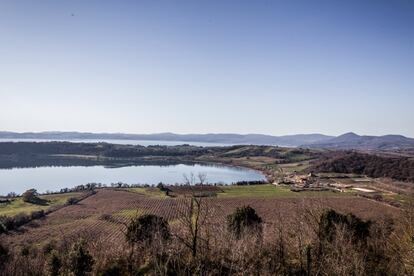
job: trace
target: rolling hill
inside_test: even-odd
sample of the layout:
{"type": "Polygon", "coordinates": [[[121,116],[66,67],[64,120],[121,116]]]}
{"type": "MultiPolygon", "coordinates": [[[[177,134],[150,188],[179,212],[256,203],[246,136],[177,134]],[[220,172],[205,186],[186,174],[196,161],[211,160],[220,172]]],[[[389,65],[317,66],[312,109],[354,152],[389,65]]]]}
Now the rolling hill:
{"type": "Polygon", "coordinates": [[[108,140],[112,139],[121,140],[143,140],[166,141],[199,142],[211,143],[236,144],[272,145],[295,147],[304,144],[315,143],[319,143],[334,137],[320,134],[304,134],[281,136],[275,136],[259,134],[248,134],[244,135],[240,134],[181,134],[168,133],[148,134],[135,134],[113,133],[96,133],[74,132],[27,132],[23,133],[9,132],[0,132],[0,139],[29,139],[68,140],[97,139],[108,140]]]}
{"type": "Polygon", "coordinates": [[[316,142],[305,145],[305,147],[316,148],[339,149],[348,149],[371,150],[394,150],[401,149],[414,148],[414,139],[399,135],[370,136],[365,136],[358,135],[352,132],[349,132],[334,138],[329,139],[322,142],[316,142]]]}

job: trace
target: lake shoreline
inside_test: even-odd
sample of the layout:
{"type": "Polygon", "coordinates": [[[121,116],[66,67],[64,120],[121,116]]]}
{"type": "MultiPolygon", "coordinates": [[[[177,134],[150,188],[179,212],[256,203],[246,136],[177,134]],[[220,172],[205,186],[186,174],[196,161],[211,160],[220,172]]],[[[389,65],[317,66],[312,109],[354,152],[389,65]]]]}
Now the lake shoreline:
{"type": "Polygon", "coordinates": [[[244,167],[225,164],[217,162],[211,162],[187,160],[170,159],[169,162],[164,162],[160,163],[153,160],[150,162],[133,162],[137,160],[113,160],[116,162],[101,164],[93,164],[89,163],[85,166],[84,162],[72,162],[68,167],[61,164],[50,164],[46,166],[39,165],[35,166],[0,169],[0,173],[3,187],[1,190],[3,195],[11,192],[20,193],[26,189],[33,188],[38,189],[40,193],[55,193],[67,188],[72,189],[75,187],[89,183],[95,183],[103,186],[110,187],[114,184],[120,183],[132,186],[154,186],[160,182],[166,185],[176,185],[183,184],[183,175],[189,175],[193,173],[196,177],[198,173],[206,174],[208,179],[208,184],[214,185],[215,184],[230,185],[238,182],[261,181],[266,181],[265,175],[260,171],[244,167]],[[27,185],[27,183],[33,183],[33,185],[27,185]]]}

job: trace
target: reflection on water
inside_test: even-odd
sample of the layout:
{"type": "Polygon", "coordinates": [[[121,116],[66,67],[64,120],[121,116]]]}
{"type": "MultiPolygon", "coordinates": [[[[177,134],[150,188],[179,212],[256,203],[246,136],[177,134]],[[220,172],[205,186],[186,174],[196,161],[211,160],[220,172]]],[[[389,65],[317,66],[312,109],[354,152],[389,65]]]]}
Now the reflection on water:
{"type": "Polygon", "coordinates": [[[207,182],[212,183],[220,183],[229,184],[240,181],[253,181],[264,180],[264,176],[260,173],[252,170],[239,168],[215,165],[187,164],[177,164],[164,166],[158,165],[148,165],[116,167],[110,166],[91,166],[85,167],[81,166],[61,167],[14,168],[12,169],[0,169],[0,195],[10,192],[14,192],[21,193],[30,188],[36,188],[39,192],[52,191],[57,191],[63,188],[70,188],[81,184],[92,183],[97,183],[108,184],[120,182],[131,184],[156,184],[160,182],[168,184],[182,183],[184,175],[203,173],[207,175],[207,182]]]}

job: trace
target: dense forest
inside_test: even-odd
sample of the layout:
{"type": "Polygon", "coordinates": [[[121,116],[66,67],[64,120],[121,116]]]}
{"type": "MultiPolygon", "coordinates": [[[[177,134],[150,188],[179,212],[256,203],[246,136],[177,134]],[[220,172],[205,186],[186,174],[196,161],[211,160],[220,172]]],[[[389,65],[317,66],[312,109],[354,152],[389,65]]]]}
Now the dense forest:
{"type": "Polygon", "coordinates": [[[384,157],[376,155],[358,153],[356,152],[348,152],[344,153],[337,153],[317,162],[312,166],[311,170],[318,172],[352,173],[364,175],[371,177],[387,177],[402,181],[414,181],[414,160],[406,157],[384,157]]]}
{"type": "Polygon", "coordinates": [[[137,145],[120,145],[104,143],[82,143],[60,142],[16,142],[7,142],[3,143],[0,143],[0,155],[52,155],[62,154],[81,155],[89,155],[111,157],[129,157],[152,156],[172,156],[195,155],[199,155],[208,152],[210,148],[205,148],[186,145],[176,146],[148,146],[148,147],[137,145]]]}
{"type": "Polygon", "coordinates": [[[244,157],[261,156],[284,159],[289,159],[295,156],[304,155],[309,156],[317,154],[308,149],[292,149],[268,146],[241,145],[225,147],[201,147],[189,145],[166,146],[158,145],[149,146],[131,145],[125,145],[102,143],[82,143],[60,142],[5,142],[0,144],[0,156],[10,156],[10,155],[22,157],[45,155],[82,155],[97,156],[115,158],[132,158],[148,156],[181,157],[185,156],[192,157],[196,157],[206,155],[211,155],[221,157],[244,157]]]}

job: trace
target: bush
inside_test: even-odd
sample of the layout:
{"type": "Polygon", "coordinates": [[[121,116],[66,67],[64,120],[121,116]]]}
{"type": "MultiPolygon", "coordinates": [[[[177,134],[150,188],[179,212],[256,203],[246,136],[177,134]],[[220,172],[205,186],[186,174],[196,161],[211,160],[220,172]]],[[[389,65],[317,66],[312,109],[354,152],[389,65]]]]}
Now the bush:
{"type": "Polygon", "coordinates": [[[161,181],[160,183],[158,183],[156,187],[161,191],[166,191],[166,189],[161,181]]]}
{"type": "Polygon", "coordinates": [[[31,248],[29,244],[28,246],[27,244],[23,246],[20,251],[21,256],[27,257],[27,255],[28,257],[31,251],[31,248]]]}
{"type": "Polygon", "coordinates": [[[30,216],[23,213],[19,214],[16,215],[16,216],[9,218],[9,223],[8,230],[13,230],[31,221],[31,220],[30,216]]]}
{"type": "Polygon", "coordinates": [[[0,270],[1,270],[10,257],[8,248],[4,246],[4,245],[0,243],[0,270]]]}
{"type": "Polygon", "coordinates": [[[229,215],[227,218],[227,226],[229,231],[238,239],[241,237],[244,232],[249,231],[254,231],[261,234],[262,228],[261,223],[262,225],[262,219],[258,216],[256,212],[252,207],[248,206],[242,206],[244,207],[237,208],[234,213],[229,215]]]}
{"type": "Polygon", "coordinates": [[[60,275],[60,271],[62,266],[62,261],[57,251],[51,251],[51,253],[48,259],[47,264],[47,268],[49,275],[53,276],[57,276],[60,275]]]}
{"type": "Polygon", "coordinates": [[[66,203],[68,204],[66,205],[74,205],[78,203],[79,201],[77,198],[71,197],[69,198],[68,198],[66,203]]]}
{"type": "Polygon", "coordinates": [[[151,244],[156,237],[164,241],[170,239],[170,231],[168,223],[164,218],[154,215],[148,214],[132,219],[127,228],[126,237],[127,241],[132,244],[140,242],[146,242],[151,244]]]}
{"type": "Polygon", "coordinates": [[[319,224],[319,236],[320,240],[325,241],[332,241],[335,237],[336,226],[340,226],[345,228],[347,232],[352,238],[355,242],[360,241],[365,242],[367,237],[369,236],[369,229],[371,225],[371,221],[364,221],[352,214],[344,215],[337,212],[331,209],[324,212],[321,216],[319,224]]]}
{"type": "Polygon", "coordinates": [[[5,233],[7,233],[8,230],[4,220],[4,218],[6,217],[2,216],[0,218],[0,234],[5,233]]]}
{"type": "Polygon", "coordinates": [[[86,242],[82,239],[81,239],[76,243],[74,244],[70,253],[69,254],[69,268],[72,273],[76,276],[81,276],[85,275],[92,270],[92,269],[94,262],[93,258],[90,254],[86,247],[86,242]]]}
{"type": "Polygon", "coordinates": [[[54,250],[56,246],[55,242],[56,241],[52,240],[48,242],[44,245],[42,250],[44,255],[48,255],[52,253],[54,250]]]}
{"type": "Polygon", "coordinates": [[[0,216],[0,233],[5,233],[10,230],[14,228],[14,218],[12,217],[4,216],[0,216]]]}
{"type": "Polygon", "coordinates": [[[41,218],[45,216],[45,212],[42,210],[38,210],[40,211],[34,211],[29,215],[27,215],[23,213],[18,214],[12,217],[6,216],[0,216],[0,234],[5,233],[9,231],[14,230],[23,225],[35,219],[37,219],[41,218]]]}
{"type": "Polygon", "coordinates": [[[41,218],[45,216],[45,214],[44,210],[41,210],[37,211],[33,211],[30,216],[31,216],[31,218],[32,220],[41,218]]]}
{"type": "Polygon", "coordinates": [[[102,268],[98,271],[97,275],[102,276],[113,276],[124,275],[128,275],[128,270],[127,272],[128,264],[124,260],[120,259],[121,260],[114,260],[108,263],[102,268]]]}

